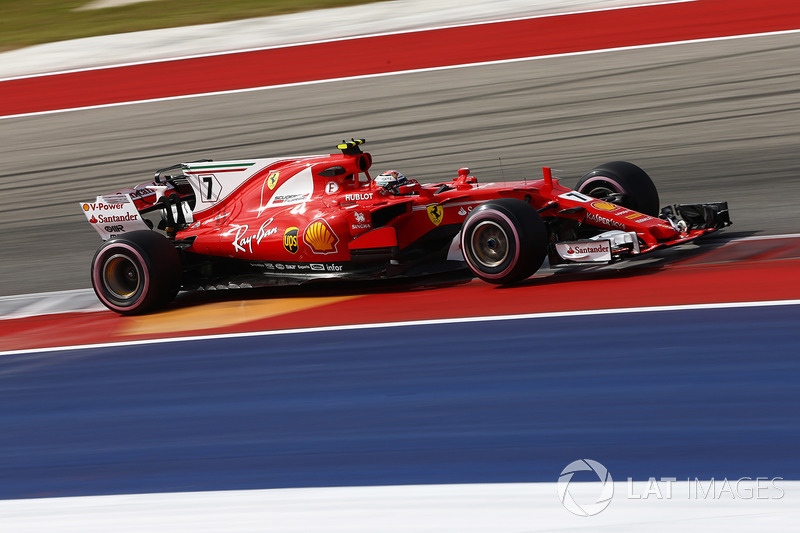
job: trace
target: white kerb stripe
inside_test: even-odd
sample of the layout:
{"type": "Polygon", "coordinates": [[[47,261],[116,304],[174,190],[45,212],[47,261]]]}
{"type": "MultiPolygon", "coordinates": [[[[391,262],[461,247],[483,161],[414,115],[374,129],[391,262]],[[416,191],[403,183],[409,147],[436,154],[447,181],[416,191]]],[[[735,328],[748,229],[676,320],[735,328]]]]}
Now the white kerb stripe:
{"type": "Polygon", "coordinates": [[[302,334],[322,332],[372,329],[398,327],[436,325],[549,318],[656,312],[719,309],[785,306],[800,305],[800,299],[782,300],[677,305],[663,306],[585,310],[505,315],[483,316],[390,322],[365,324],[356,324],[263,331],[150,339],[56,347],[0,351],[0,356],[6,356],[74,350],[148,345],[153,344],[243,338],[263,336],[302,334]]]}

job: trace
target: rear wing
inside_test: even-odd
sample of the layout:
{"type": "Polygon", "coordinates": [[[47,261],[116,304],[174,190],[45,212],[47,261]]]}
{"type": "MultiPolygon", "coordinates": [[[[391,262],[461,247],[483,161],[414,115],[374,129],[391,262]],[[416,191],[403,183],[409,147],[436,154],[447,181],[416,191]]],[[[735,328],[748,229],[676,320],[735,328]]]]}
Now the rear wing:
{"type": "MultiPolygon", "coordinates": [[[[115,192],[98,196],[94,201],[86,201],[79,204],[88,221],[104,241],[125,233],[132,231],[153,229],[154,224],[142,216],[148,213],[161,210],[162,214],[162,221],[159,225],[159,229],[165,229],[168,235],[175,230],[192,222],[192,211],[191,207],[194,203],[194,194],[183,172],[184,163],[156,170],[153,181],[115,192]]],[[[210,158],[193,162],[194,164],[209,163],[210,158]]]]}
{"type": "Polygon", "coordinates": [[[105,241],[124,233],[139,230],[149,230],[150,228],[141,216],[129,194],[116,193],[97,196],[95,201],[83,202],[79,204],[88,221],[105,241]]]}

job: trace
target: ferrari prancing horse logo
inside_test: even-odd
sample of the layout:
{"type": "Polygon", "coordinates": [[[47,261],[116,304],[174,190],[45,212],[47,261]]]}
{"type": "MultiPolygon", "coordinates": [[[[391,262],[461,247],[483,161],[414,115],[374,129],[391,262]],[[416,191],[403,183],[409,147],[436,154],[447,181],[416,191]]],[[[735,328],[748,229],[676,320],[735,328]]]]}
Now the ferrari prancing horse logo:
{"type": "Polygon", "coordinates": [[[267,183],[269,190],[273,190],[275,186],[276,185],[280,175],[280,174],[279,170],[270,174],[267,179],[267,183]]]}
{"type": "Polygon", "coordinates": [[[429,217],[432,223],[437,226],[442,222],[443,216],[443,207],[439,204],[432,205],[428,205],[426,209],[429,217]]]}

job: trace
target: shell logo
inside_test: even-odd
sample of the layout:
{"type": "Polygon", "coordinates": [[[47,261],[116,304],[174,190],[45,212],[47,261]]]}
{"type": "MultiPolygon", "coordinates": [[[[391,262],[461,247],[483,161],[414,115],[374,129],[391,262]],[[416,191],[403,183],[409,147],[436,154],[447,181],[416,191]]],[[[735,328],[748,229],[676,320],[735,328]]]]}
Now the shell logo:
{"type": "Polygon", "coordinates": [[[87,204],[83,204],[83,210],[88,212],[90,208],[91,207],[87,204]]]}
{"type": "Polygon", "coordinates": [[[303,237],[304,241],[311,249],[315,254],[328,254],[336,252],[339,239],[324,219],[319,219],[311,223],[305,230],[303,237]]]}
{"type": "Polygon", "coordinates": [[[618,208],[618,206],[614,204],[608,202],[604,202],[598,201],[599,202],[594,202],[590,205],[595,208],[601,210],[609,211],[613,211],[618,208]]]}

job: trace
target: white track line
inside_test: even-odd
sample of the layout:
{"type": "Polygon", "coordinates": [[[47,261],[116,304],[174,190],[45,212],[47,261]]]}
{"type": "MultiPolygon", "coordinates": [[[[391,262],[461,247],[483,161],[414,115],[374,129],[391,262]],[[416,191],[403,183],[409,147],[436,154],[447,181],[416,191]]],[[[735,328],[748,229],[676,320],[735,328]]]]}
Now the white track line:
{"type": "Polygon", "coordinates": [[[716,42],[752,38],[795,34],[800,33],[800,29],[781,31],[689,40],[611,48],[509,59],[451,65],[353,76],[256,87],[176,96],[80,107],[0,116],[0,120],[16,118],[41,116],[74,111],[80,111],[118,107],[138,104],[162,102],[204,97],[237,94],[276,89],[317,85],[338,82],[371,79],[410,74],[434,72],[477,67],[507,64],[540,60],[627,51],[683,45],[716,42]]]}
{"type": "Polygon", "coordinates": [[[736,238],[730,240],[727,244],[735,242],[758,241],[762,240],[779,239],[787,239],[800,238],[800,233],[795,233],[793,234],[785,234],[770,236],[772,235],[753,236],[736,238]]]}
{"type": "Polygon", "coordinates": [[[784,306],[800,305],[800,299],[698,304],[602,309],[536,313],[419,320],[330,326],[220,334],[137,340],[55,347],[0,351],[0,356],[6,356],[76,350],[150,345],[155,344],[244,338],[266,336],[303,334],[324,332],[374,329],[413,326],[422,326],[534,319],[643,313],[654,312],[701,310],[784,306]]]}

